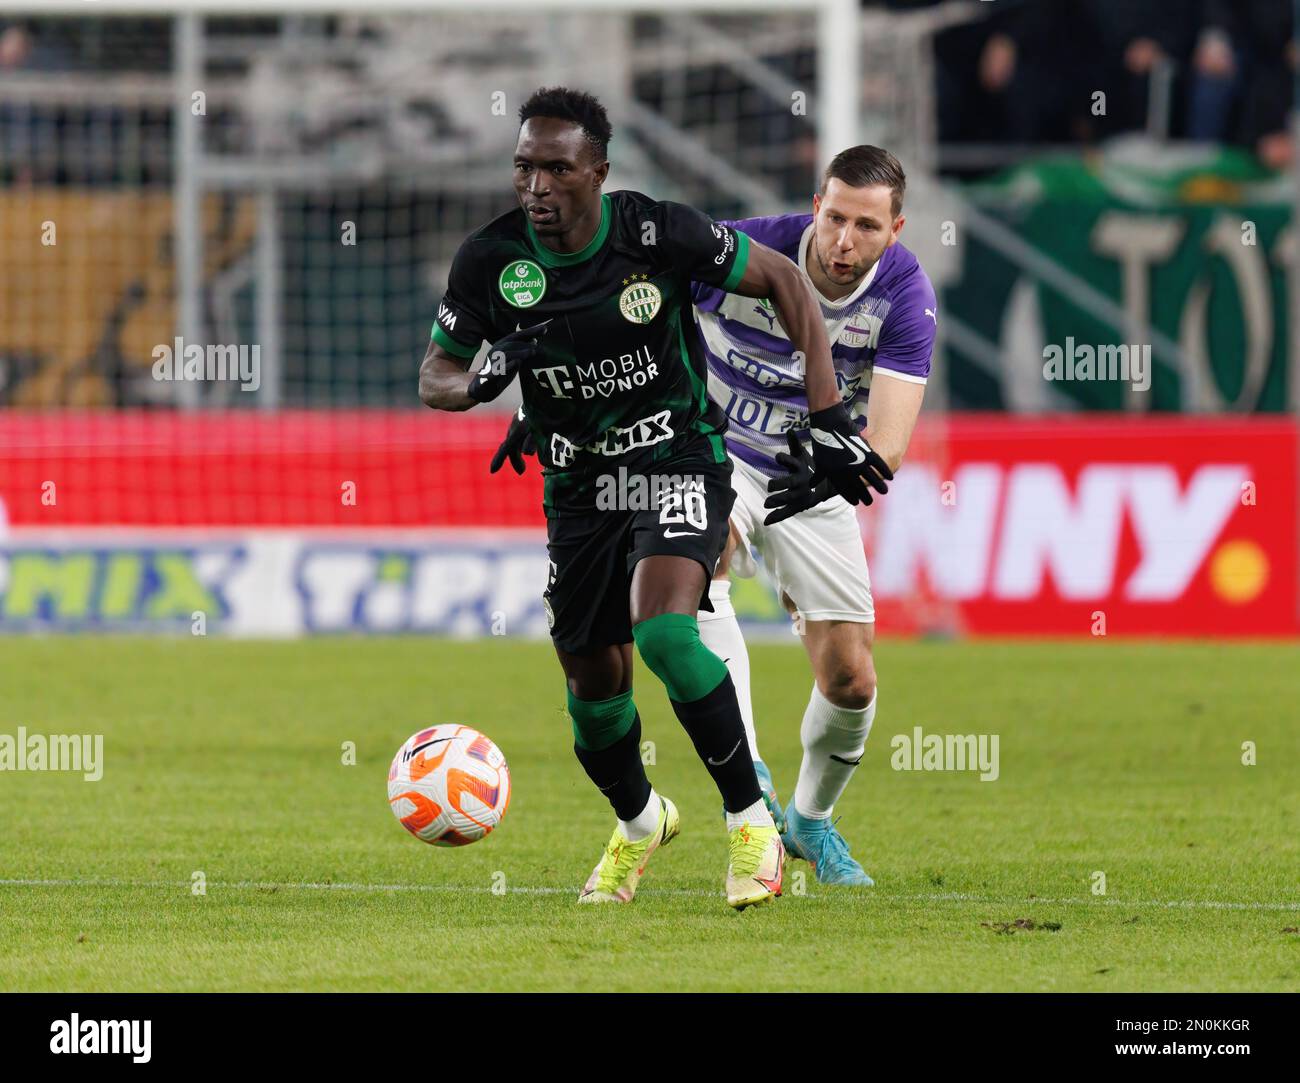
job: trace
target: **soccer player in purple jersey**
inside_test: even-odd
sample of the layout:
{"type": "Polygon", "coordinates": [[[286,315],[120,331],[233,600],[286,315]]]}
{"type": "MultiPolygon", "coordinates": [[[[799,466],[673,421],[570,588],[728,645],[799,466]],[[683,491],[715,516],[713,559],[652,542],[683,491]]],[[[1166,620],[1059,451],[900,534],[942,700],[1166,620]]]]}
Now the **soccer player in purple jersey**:
{"type": "MultiPolygon", "coordinates": [[[[876,711],[873,598],[855,509],[817,474],[803,445],[809,426],[801,360],[767,305],[695,283],[695,311],[708,359],[710,396],[728,413],[727,448],[734,464],[731,534],[710,588],[713,611],[698,613],[701,638],[729,665],[761,786],[779,825],[782,817],[769,770],[760,758],[754,729],[746,648],[729,596],[729,568],[744,576],[755,574],[749,547],[761,552],[788,610],[795,615],[815,678],[800,730],[804,752],[794,795],[785,812],[784,840],[789,855],[810,860],[821,883],[869,886],[873,883],[831,821],[832,811],[861,759],[876,711]]],[[[905,176],[895,156],[880,148],[859,145],[837,155],[824,174],[811,214],[772,216],[730,224],[793,260],[810,280],[822,309],[842,399],[856,418],[865,420],[865,440],[893,472],[902,462],[922,403],[937,327],[937,303],[932,285],[913,254],[899,243],[905,176]]]]}

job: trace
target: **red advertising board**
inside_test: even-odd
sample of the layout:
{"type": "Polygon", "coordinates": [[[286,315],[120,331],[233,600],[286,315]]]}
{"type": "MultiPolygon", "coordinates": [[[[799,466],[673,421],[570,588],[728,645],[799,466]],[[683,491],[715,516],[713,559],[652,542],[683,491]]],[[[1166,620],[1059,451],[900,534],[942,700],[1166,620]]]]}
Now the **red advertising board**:
{"type": "Polygon", "coordinates": [[[1143,635],[1279,635],[1297,631],[1297,519],[1296,426],[1291,419],[1079,416],[1028,419],[957,415],[919,435],[917,454],[903,467],[897,488],[864,515],[872,575],[884,622],[895,598],[945,604],[957,630],[974,633],[1143,635]]]}
{"type": "Polygon", "coordinates": [[[508,468],[492,477],[487,466],[509,420],[499,413],[451,414],[426,411],[355,410],[260,413],[89,412],[0,414],[0,496],[12,524],[26,526],[309,526],[384,527],[541,526],[541,483],[535,469],[520,479],[508,468]],[[46,495],[54,482],[56,500],[46,495]]]}
{"type": "MultiPolygon", "coordinates": [[[[1043,418],[958,415],[924,419],[892,491],[861,514],[882,631],[945,629],[972,634],[1177,635],[1291,635],[1297,630],[1297,429],[1292,418],[1074,415],[1043,418]]],[[[204,414],[125,412],[0,415],[0,522],[23,530],[100,528],[216,528],[534,528],[541,544],[540,479],[534,462],[522,479],[507,468],[492,476],[486,467],[506,425],[500,412],[448,415],[415,410],[204,414]]]]}

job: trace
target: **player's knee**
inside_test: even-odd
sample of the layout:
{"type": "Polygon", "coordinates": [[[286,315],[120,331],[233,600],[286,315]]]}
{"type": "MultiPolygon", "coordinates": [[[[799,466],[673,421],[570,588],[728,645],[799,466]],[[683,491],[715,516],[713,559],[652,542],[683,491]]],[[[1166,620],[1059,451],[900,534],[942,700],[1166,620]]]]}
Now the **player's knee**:
{"type": "Polygon", "coordinates": [[[727,676],[726,665],[703,644],[695,617],[670,612],[642,621],[633,627],[634,640],[645,664],[665,685],[671,700],[678,702],[693,702],[712,692],[727,676]]]}
{"type": "Polygon", "coordinates": [[[598,701],[605,700],[629,691],[631,687],[630,653],[625,655],[623,647],[615,645],[585,653],[576,654],[556,649],[565,673],[568,692],[571,697],[586,701],[598,701]]]}
{"type": "Polygon", "coordinates": [[[579,677],[569,677],[566,683],[570,697],[586,701],[598,701],[611,698],[623,692],[621,676],[612,675],[595,675],[585,674],[579,677]]]}
{"type": "Polygon", "coordinates": [[[859,659],[854,662],[834,666],[825,678],[826,686],[822,691],[828,700],[837,706],[848,709],[859,710],[867,706],[876,693],[876,675],[869,653],[864,659],[859,659]]]}
{"type": "Polygon", "coordinates": [[[663,680],[672,669],[674,661],[692,653],[701,643],[697,624],[694,619],[666,621],[658,616],[641,622],[633,627],[633,635],[639,652],[647,667],[663,680]]]}

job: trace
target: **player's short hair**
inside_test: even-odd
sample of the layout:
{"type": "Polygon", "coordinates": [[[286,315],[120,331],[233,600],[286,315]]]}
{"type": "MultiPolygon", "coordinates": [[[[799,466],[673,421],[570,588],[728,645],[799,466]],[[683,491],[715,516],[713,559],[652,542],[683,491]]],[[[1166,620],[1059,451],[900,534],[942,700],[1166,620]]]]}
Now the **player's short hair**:
{"type": "Polygon", "coordinates": [[[878,185],[889,186],[891,193],[891,217],[897,218],[902,208],[906,184],[906,178],[901,164],[893,154],[882,148],[870,145],[859,145],[845,150],[836,155],[824,172],[819,192],[823,196],[831,179],[837,179],[851,187],[864,187],[878,185]]]}
{"type": "Polygon", "coordinates": [[[572,122],[580,126],[598,162],[606,160],[608,143],[612,136],[612,128],[605,109],[598,99],[586,92],[563,87],[544,87],[535,91],[520,108],[519,115],[520,126],[533,117],[553,118],[572,122]]]}

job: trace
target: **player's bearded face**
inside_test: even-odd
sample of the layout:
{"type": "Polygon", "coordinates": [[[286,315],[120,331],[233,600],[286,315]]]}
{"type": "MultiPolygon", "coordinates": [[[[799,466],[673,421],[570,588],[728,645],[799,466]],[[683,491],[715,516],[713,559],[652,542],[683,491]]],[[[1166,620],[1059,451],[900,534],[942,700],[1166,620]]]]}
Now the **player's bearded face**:
{"type": "Polygon", "coordinates": [[[815,226],[813,244],[819,270],[829,283],[841,287],[853,285],[869,272],[890,245],[896,242],[904,218],[892,216],[892,193],[886,185],[876,185],[860,188],[850,187],[835,177],[828,183],[826,194],[814,196],[815,226]]]}
{"type": "Polygon", "coordinates": [[[521,126],[514,159],[514,186],[521,205],[536,234],[541,237],[560,237],[573,231],[592,234],[600,223],[600,188],[608,169],[608,162],[597,162],[581,128],[572,122],[535,116],[521,126]]]}

